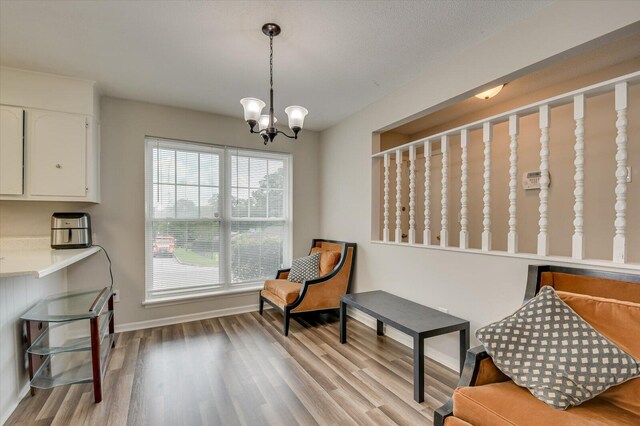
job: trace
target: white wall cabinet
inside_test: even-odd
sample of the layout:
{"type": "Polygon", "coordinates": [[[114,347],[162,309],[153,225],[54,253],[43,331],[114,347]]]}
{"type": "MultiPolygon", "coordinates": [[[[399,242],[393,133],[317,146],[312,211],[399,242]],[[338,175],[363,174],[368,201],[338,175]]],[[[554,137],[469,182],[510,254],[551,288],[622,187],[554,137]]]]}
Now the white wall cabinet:
{"type": "Polygon", "coordinates": [[[82,115],[47,111],[27,110],[27,130],[26,135],[28,158],[28,178],[30,195],[36,196],[85,197],[88,188],[86,180],[87,166],[86,158],[89,117],[82,115]]]}
{"type": "Polygon", "coordinates": [[[94,82],[90,81],[2,67],[0,75],[0,112],[2,121],[0,127],[2,139],[0,146],[0,200],[100,202],[99,171],[99,101],[94,82]]]}
{"type": "Polygon", "coordinates": [[[24,191],[23,184],[24,180],[23,171],[24,150],[23,139],[23,120],[24,110],[20,108],[5,106],[0,105],[0,194],[15,195],[22,195],[24,191]]]}

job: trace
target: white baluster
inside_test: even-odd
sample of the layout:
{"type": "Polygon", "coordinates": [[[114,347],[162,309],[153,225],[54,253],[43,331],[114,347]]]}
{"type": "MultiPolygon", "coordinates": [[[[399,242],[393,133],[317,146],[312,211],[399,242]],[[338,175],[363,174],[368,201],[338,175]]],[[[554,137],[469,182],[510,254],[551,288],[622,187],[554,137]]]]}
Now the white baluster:
{"type": "Polygon", "coordinates": [[[387,152],[384,156],[384,222],[383,237],[383,241],[388,242],[389,240],[389,178],[390,160],[390,156],[387,152]]]}
{"type": "Polygon", "coordinates": [[[410,163],[409,174],[409,226],[408,241],[411,245],[415,243],[415,165],[416,149],[415,145],[411,145],[409,149],[409,159],[410,163]]]}
{"type": "Polygon", "coordinates": [[[509,176],[509,219],[508,223],[509,227],[508,238],[508,253],[516,253],[518,249],[517,222],[517,178],[518,170],[517,166],[518,156],[518,145],[519,121],[518,116],[514,114],[509,117],[510,154],[509,161],[510,161],[509,176]]]}
{"type": "Polygon", "coordinates": [[[441,136],[442,170],[441,195],[441,221],[440,244],[443,248],[448,246],[448,197],[447,199],[448,191],[448,171],[449,145],[448,136],[441,136]]]}
{"type": "Polygon", "coordinates": [[[467,216],[468,212],[468,190],[467,186],[468,176],[468,152],[467,148],[468,144],[468,130],[464,128],[461,132],[461,197],[460,220],[460,224],[461,228],[460,232],[459,245],[461,249],[468,249],[468,220],[467,216]]]}
{"type": "Polygon", "coordinates": [[[627,132],[627,82],[615,84],[615,107],[617,114],[616,126],[617,130],[616,142],[617,146],[616,160],[617,166],[615,174],[617,183],[615,188],[616,200],[615,206],[616,218],[614,223],[615,229],[615,234],[613,244],[613,261],[617,263],[624,263],[626,260],[626,238],[625,234],[626,226],[626,210],[627,186],[626,182],[627,176],[627,145],[628,141],[627,132]]]}
{"type": "Polygon", "coordinates": [[[425,169],[424,176],[425,181],[424,200],[424,221],[423,244],[428,246],[431,242],[430,219],[430,198],[431,184],[430,180],[431,168],[430,164],[431,162],[431,145],[430,141],[425,141],[424,144],[425,169]]]}
{"type": "Polygon", "coordinates": [[[484,192],[483,199],[484,204],[483,209],[483,216],[482,249],[483,251],[487,251],[491,250],[491,221],[490,214],[491,210],[490,205],[491,166],[491,148],[492,128],[491,123],[487,122],[483,124],[484,161],[484,172],[483,176],[484,180],[483,189],[484,192]]]}
{"type": "Polygon", "coordinates": [[[401,215],[402,207],[401,200],[401,192],[402,186],[401,187],[402,175],[401,177],[402,170],[402,159],[403,155],[401,150],[396,150],[396,216],[395,239],[396,244],[402,242],[401,215]]]}
{"type": "Polygon", "coordinates": [[[550,181],[549,174],[549,105],[544,105],[539,107],[539,125],[541,133],[540,140],[541,149],[540,150],[540,166],[541,178],[540,176],[539,211],[540,215],[539,220],[539,229],[537,249],[537,254],[543,256],[547,256],[549,252],[548,225],[548,190],[550,181]]]}
{"type": "Polygon", "coordinates": [[[574,233],[572,239],[572,257],[575,259],[584,259],[584,253],[583,228],[584,222],[583,218],[584,204],[584,128],[584,112],[585,100],[584,95],[576,95],[574,99],[575,141],[574,149],[575,153],[575,158],[574,162],[575,168],[574,182],[575,180],[574,199],[575,199],[574,208],[575,217],[573,222],[574,226],[574,233]]]}

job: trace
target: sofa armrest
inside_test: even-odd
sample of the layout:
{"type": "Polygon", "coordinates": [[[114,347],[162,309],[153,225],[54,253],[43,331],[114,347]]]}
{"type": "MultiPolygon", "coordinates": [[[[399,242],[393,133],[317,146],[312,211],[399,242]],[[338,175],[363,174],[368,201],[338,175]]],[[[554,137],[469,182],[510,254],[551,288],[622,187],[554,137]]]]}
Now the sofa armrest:
{"type": "Polygon", "coordinates": [[[290,268],[286,268],[288,269],[281,269],[277,271],[275,279],[287,279],[290,271],[290,268]]]}
{"type": "MultiPolygon", "coordinates": [[[[488,353],[485,350],[483,346],[478,346],[467,350],[464,367],[457,387],[481,386],[486,384],[502,382],[510,380],[508,376],[503,373],[496,367],[488,353]]],[[[450,400],[434,412],[434,426],[443,426],[446,417],[453,415],[453,399],[448,399],[450,400]]]]}
{"type": "Polygon", "coordinates": [[[502,382],[510,380],[504,373],[496,367],[488,353],[485,350],[483,346],[478,346],[467,351],[464,368],[457,387],[481,386],[486,384],[502,382]]]}

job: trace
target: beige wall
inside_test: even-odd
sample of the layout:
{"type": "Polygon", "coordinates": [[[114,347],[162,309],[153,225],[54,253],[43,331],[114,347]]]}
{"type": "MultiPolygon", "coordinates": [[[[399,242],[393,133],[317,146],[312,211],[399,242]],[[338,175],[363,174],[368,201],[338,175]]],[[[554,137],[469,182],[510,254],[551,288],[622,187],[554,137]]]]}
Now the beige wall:
{"type": "MultiPolygon", "coordinates": [[[[427,70],[413,82],[321,133],[322,177],[322,237],[351,240],[359,244],[355,291],[382,289],[433,307],[447,307],[452,314],[469,319],[473,330],[511,312],[522,303],[528,260],[522,259],[375,244],[370,242],[372,226],[371,195],[372,181],[379,178],[371,169],[371,145],[373,132],[394,127],[400,122],[417,116],[452,98],[469,95],[476,88],[526,69],[570,49],[640,20],[640,2],[577,2],[568,1],[556,3],[542,10],[538,15],[521,22],[469,50],[427,70]],[[345,159],[349,159],[349,167],[345,167],[345,159]]],[[[429,339],[427,352],[454,368],[457,362],[457,335],[429,339]]],[[[471,161],[478,162],[475,154],[471,161]]]]}
{"type": "MultiPolygon", "coordinates": [[[[115,286],[121,290],[121,302],[116,305],[116,321],[118,325],[222,309],[226,312],[258,304],[258,292],[204,299],[200,301],[161,307],[146,308],[141,305],[145,287],[144,226],[144,135],[265,150],[261,138],[250,134],[240,115],[236,118],[140,102],[104,97],[101,101],[101,178],[102,200],[101,204],[25,202],[0,202],[0,236],[48,235],[51,212],[62,210],[79,210],[89,212],[92,217],[95,243],[103,245],[110,253],[114,267],[115,286]]],[[[280,137],[265,149],[293,154],[293,255],[298,256],[307,253],[311,239],[318,236],[320,219],[319,174],[319,154],[318,133],[303,130],[300,139],[293,141],[280,137]]],[[[69,268],[69,287],[74,288],[85,286],[96,287],[106,284],[108,276],[105,259],[100,254],[69,268]]]]}

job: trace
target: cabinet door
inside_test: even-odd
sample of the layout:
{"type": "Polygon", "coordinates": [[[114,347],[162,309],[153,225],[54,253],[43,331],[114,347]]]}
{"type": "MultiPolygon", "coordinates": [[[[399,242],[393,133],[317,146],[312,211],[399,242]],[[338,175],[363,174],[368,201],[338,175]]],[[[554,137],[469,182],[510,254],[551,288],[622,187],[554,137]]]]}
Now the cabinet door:
{"type": "Polygon", "coordinates": [[[33,110],[27,110],[27,126],[29,130],[27,133],[29,190],[30,195],[43,196],[73,196],[84,197],[86,193],[86,160],[87,138],[87,117],[83,115],[33,110]]]}
{"type": "Polygon", "coordinates": [[[14,107],[4,106],[0,106],[0,194],[5,195],[19,195],[23,194],[23,109],[14,107]]]}

